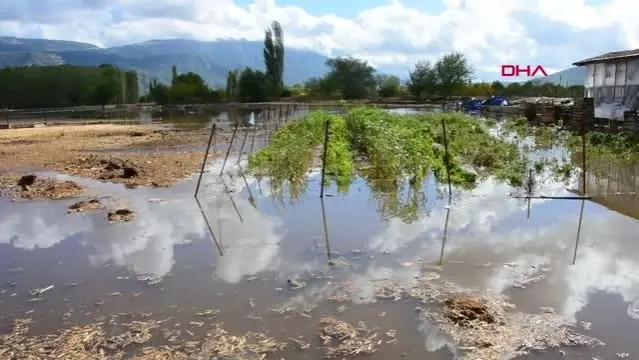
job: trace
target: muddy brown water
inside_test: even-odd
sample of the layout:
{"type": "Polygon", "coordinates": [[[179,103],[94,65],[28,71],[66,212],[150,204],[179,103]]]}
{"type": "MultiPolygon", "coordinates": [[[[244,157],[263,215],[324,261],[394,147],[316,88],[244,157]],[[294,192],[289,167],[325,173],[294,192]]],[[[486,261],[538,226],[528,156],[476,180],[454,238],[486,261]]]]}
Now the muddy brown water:
{"type": "MultiPolygon", "coordinates": [[[[223,322],[230,332],[262,331],[285,342],[290,337],[311,341],[311,349],[300,352],[293,347],[271,358],[319,359],[318,319],[329,314],[355,324],[362,320],[370,327],[397,330],[397,343],[384,345],[370,359],[455,359],[457,352],[448,337],[440,333],[434,325],[421,320],[414,308],[424,306],[410,300],[374,301],[373,283],[378,280],[408,281],[420,273],[420,263],[442,266],[441,277],[463,287],[499,290],[509,295],[519,311],[540,312],[540,307],[552,307],[585,334],[604,340],[606,347],[553,349],[523,357],[533,359],[568,359],[615,358],[619,352],[639,356],[635,335],[639,330],[639,241],[639,222],[614,210],[614,202],[638,204],[639,200],[633,195],[598,193],[596,198],[610,201],[585,201],[581,234],[573,265],[581,200],[532,200],[528,218],[528,203],[508,196],[514,189],[494,181],[485,181],[472,191],[455,190],[450,207],[431,179],[424,184],[427,214],[411,225],[396,219],[383,221],[367,184],[359,178],[345,196],[328,187],[324,201],[328,231],[328,243],[323,225],[318,173],[311,174],[307,191],[297,201],[272,201],[267,181],[238,176],[232,158],[222,179],[218,177],[220,162],[209,165],[199,199],[214,231],[215,239],[207,232],[206,223],[194,199],[195,178],[169,189],[138,188],[133,191],[117,185],[47,173],[42,174],[75,180],[108,201],[117,199],[138,214],[132,223],[107,224],[105,211],[66,214],[66,207],[78,199],[49,202],[11,202],[2,198],[0,207],[0,330],[8,330],[14,318],[34,317],[33,333],[48,333],[75,323],[88,323],[119,313],[145,313],[173,328],[189,328],[193,338],[204,335],[204,329],[189,323],[214,321],[196,314],[209,308],[221,311],[213,320],[223,322]],[[343,280],[357,284],[348,303],[327,300],[343,280]],[[31,303],[30,289],[55,287],[39,296],[43,300],[31,303]],[[300,290],[289,287],[288,279],[306,283],[300,290]],[[449,210],[446,242],[441,240],[449,210]],[[306,318],[294,311],[310,309],[306,318]],[[272,310],[291,309],[282,313],[272,310]]],[[[580,184],[574,178],[571,183],[543,181],[537,189],[539,194],[561,196],[580,184]]]]}

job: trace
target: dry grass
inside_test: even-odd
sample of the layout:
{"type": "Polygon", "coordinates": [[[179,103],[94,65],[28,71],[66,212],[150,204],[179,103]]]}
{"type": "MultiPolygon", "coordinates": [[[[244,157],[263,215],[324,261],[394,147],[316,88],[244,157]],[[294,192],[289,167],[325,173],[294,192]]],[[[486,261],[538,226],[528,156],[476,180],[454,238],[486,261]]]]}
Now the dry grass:
{"type": "Polygon", "coordinates": [[[163,187],[170,186],[199,170],[203,157],[203,153],[154,153],[120,154],[115,156],[100,154],[82,154],[73,158],[60,160],[57,164],[57,170],[67,174],[116,183],[122,183],[132,187],[140,185],[146,186],[163,187]],[[114,162],[125,163],[135,170],[135,176],[127,176],[121,169],[111,170],[109,166],[114,162]]]}
{"type": "MultiPolygon", "coordinates": [[[[202,151],[207,141],[209,133],[208,129],[188,130],[160,130],[144,125],[128,125],[100,124],[91,125],[56,126],[41,128],[11,129],[0,131],[0,171],[11,171],[14,175],[30,168],[44,168],[67,174],[76,175],[99,179],[105,175],[99,167],[99,161],[105,158],[116,158],[136,165],[139,175],[131,178],[108,178],[104,181],[140,185],[171,186],[199,169],[203,155],[202,151]],[[115,149],[147,149],[141,152],[116,153],[115,149]],[[162,152],[152,152],[155,150],[171,150],[162,152]]],[[[217,143],[228,142],[229,134],[221,133],[216,135],[217,143]]]]}

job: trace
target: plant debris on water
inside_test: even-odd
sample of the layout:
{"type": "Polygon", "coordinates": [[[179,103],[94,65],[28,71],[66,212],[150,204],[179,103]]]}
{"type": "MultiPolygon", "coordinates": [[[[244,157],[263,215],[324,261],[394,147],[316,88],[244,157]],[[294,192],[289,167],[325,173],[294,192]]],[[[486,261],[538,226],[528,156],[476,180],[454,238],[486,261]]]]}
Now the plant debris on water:
{"type": "MultiPolygon", "coordinates": [[[[514,305],[509,302],[507,296],[493,291],[479,292],[460,288],[452,283],[440,280],[437,272],[425,272],[413,282],[400,282],[389,279],[375,281],[373,285],[376,299],[397,301],[401,299],[412,299],[424,304],[437,303],[443,305],[441,309],[422,311],[424,320],[438,325],[441,331],[451,336],[456,346],[465,353],[463,359],[478,360],[509,359],[529,352],[564,346],[599,346],[603,344],[600,340],[580,334],[573,330],[562,317],[551,312],[544,312],[532,314],[516,311],[514,305]]],[[[357,292],[357,286],[346,283],[343,288],[357,292]]],[[[342,301],[350,299],[342,295],[333,297],[342,301]]]]}
{"type": "Polygon", "coordinates": [[[365,323],[361,322],[356,327],[344,321],[339,320],[333,317],[325,317],[320,320],[321,329],[319,335],[324,347],[324,351],[327,358],[342,358],[375,353],[383,341],[376,332],[366,327],[365,323]]]}
{"type": "Polygon", "coordinates": [[[101,209],[103,206],[100,201],[101,200],[95,199],[89,199],[91,200],[81,201],[73,204],[69,206],[67,212],[70,213],[78,213],[93,210],[101,209]]]}
{"type": "MultiPolygon", "coordinates": [[[[149,320],[118,324],[119,333],[112,335],[113,331],[107,331],[103,323],[97,323],[84,326],[77,326],[60,330],[55,334],[36,336],[29,335],[29,326],[33,321],[29,319],[17,319],[14,324],[12,331],[0,335],[0,359],[23,359],[27,360],[46,359],[134,359],[138,360],[163,359],[203,359],[220,358],[236,360],[263,359],[265,355],[283,350],[288,344],[276,340],[261,333],[248,333],[241,335],[232,335],[219,323],[212,324],[205,338],[201,341],[178,341],[175,337],[170,345],[138,347],[151,341],[163,321],[149,320]]],[[[165,330],[164,335],[172,338],[174,332],[165,330]]]]}
{"type": "Polygon", "coordinates": [[[599,346],[603,344],[600,340],[580,334],[570,328],[560,316],[550,313],[530,314],[507,310],[515,307],[506,300],[476,297],[455,296],[445,302],[446,306],[443,312],[426,312],[426,319],[439,324],[439,329],[452,337],[458,348],[465,353],[464,359],[477,360],[509,359],[535,351],[540,351],[550,348],[558,348],[562,346],[599,346]]]}

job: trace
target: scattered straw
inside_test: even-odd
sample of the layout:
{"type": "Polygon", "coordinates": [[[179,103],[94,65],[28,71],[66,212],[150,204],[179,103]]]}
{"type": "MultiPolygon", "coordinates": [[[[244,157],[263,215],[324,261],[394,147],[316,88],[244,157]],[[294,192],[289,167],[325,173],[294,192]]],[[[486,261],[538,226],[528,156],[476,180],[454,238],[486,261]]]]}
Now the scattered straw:
{"type": "Polygon", "coordinates": [[[282,350],[288,345],[260,333],[250,333],[240,336],[231,335],[219,324],[212,324],[213,328],[202,342],[194,341],[180,341],[176,339],[172,345],[139,348],[135,346],[149,342],[153,336],[153,331],[157,329],[163,321],[136,321],[126,324],[121,324],[116,327],[125,330],[119,334],[108,338],[101,322],[86,326],[76,326],[69,329],[61,330],[56,334],[40,336],[31,336],[27,334],[31,320],[17,320],[11,333],[0,334],[0,359],[34,360],[39,359],[79,359],[86,360],[123,359],[145,360],[178,359],[201,359],[222,358],[232,360],[264,359],[268,355],[282,350]]]}
{"type": "Polygon", "coordinates": [[[215,324],[213,329],[208,335],[207,340],[203,343],[199,353],[203,355],[214,355],[229,359],[263,359],[266,354],[272,353],[283,350],[288,344],[278,341],[261,333],[250,333],[240,336],[229,335],[227,331],[223,329],[221,324],[215,324]]]}
{"type": "Polygon", "coordinates": [[[498,298],[475,298],[464,296],[457,296],[446,301],[445,310],[434,312],[427,312],[426,316],[428,320],[438,323],[440,330],[451,336],[458,348],[465,352],[464,359],[477,360],[508,359],[527,354],[531,351],[537,351],[564,346],[593,346],[604,345],[600,340],[577,333],[568,327],[562,318],[554,314],[547,313],[537,314],[529,314],[518,312],[510,312],[505,310],[514,306],[498,298]]]}
{"type": "Polygon", "coordinates": [[[32,337],[27,335],[31,321],[29,318],[25,320],[16,320],[12,333],[0,335],[0,358],[7,359],[17,359],[32,360],[49,358],[52,359],[65,358],[88,359],[107,359],[103,348],[105,344],[105,333],[100,324],[95,324],[83,327],[78,326],[64,330],[55,335],[51,335],[32,337]]]}
{"type": "Polygon", "coordinates": [[[359,322],[358,327],[332,317],[325,317],[319,321],[322,327],[319,335],[324,347],[325,354],[327,358],[335,358],[352,357],[358,355],[375,353],[382,342],[372,330],[367,328],[363,322],[359,322]]]}

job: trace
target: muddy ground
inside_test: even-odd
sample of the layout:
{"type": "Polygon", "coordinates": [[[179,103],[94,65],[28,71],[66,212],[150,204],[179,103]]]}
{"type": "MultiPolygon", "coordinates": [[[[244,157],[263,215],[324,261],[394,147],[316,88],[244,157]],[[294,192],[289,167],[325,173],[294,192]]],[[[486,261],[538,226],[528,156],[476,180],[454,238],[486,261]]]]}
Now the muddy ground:
{"type": "MultiPolygon", "coordinates": [[[[57,126],[44,128],[12,129],[0,131],[0,184],[5,189],[16,184],[17,179],[35,169],[44,169],[56,171],[60,173],[126,184],[131,187],[140,185],[162,187],[171,186],[199,170],[209,135],[209,129],[184,130],[174,129],[162,129],[146,125],[127,125],[102,124],[92,125],[57,126]]],[[[231,134],[219,133],[215,136],[217,143],[228,142],[231,134]]]]}

